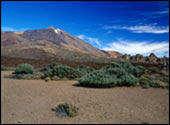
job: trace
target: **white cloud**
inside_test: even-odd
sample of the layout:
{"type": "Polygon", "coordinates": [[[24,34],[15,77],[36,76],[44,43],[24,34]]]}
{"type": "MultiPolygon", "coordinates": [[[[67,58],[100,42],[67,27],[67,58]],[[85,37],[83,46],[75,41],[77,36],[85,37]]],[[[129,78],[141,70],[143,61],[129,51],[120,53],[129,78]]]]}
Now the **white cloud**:
{"type": "Polygon", "coordinates": [[[165,10],[161,11],[154,12],[151,14],[169,14],[169,10],[165,10]]]}
{"type": "Polygon", "coordinates": [[[151,53],[154,52],[157,56],[161,57],[165,55],[166,52],[166,56],[170,57],[169,56],[169,42],[165,41],[161,42],[156,42],[152,43],[149,41],[133,41],[118,39],[117,41],[113,41],[113,42],[108,44],[104,47],[101,49],[106,50],[111,50],[120,52],[124,54],[126,54],[124,53],[133,55],[140,54],[141,54],[145,56],[147,56],[151,53]]]}
{"type": "Polygon", "coordinates": [[[15,31],[14,28],[8,27],[2,27],[2,31],[15,31]]]}
{"type": "Polygon", "coordinates": [[[82,34],[78,35],[77,36],[77,37],[83,40],[84,40],[86,36],[82,34]]]}
{"type": "Polygon", "coordinates": [[[17,29],[10,27],[2,27],[2,29],[0,30],[5,31],[13,31],[11,32],[18,31],[24,31],[29,29],[27,28],[23,28],[17,29]]]}
{"type": "Polygon", "coordinates": [[[95,43],[99,48],[101,45],[101,43],[98,38],[91,37],[81,34],[79,35],[77,35],[77,37],[83,40],[86,40],[90,42],[91,43],[95,43]]]}
{"type": "Polygon", "coordinates": [[[169,26],[157,26],[154,24],[152,25],[146,25],[132,26],[104,26],[104,29],[123,29],[131,31],[134,33],[147,33],[158,34],[169,33],[169,26]]]}

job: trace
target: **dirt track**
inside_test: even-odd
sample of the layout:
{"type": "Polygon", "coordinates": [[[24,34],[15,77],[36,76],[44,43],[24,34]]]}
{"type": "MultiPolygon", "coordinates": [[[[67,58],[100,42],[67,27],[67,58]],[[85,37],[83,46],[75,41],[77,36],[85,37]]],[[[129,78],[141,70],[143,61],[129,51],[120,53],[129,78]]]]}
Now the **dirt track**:
{"type": "Polygon", "coordinates": [[[43,124],[54,123],[75,123],[113,123],[139,123],[145,122],[150,123],[169,123],[169,89],[161,89],[153,88],[147,89],[129,87],[131,88],[124,87],[120,88],[119,87],[108,89],[103,89],[87,88],[81,87],[76,85],[78,81],[52,81],[46,82],[42,80],[16,80],[3,78],[4,74],[9,74],[12,72],[1,72],[1,95],[1,100],[2,108],[1,112],[2,124],[9,123],[18,123],[19,119],[23,123],[39,123],[43,124]],[[79,107],[79,113],[77,117],[71,118],[57,118],[54,111],[53,113],[50,109],[63,102],[70,102],[79,107]]]}

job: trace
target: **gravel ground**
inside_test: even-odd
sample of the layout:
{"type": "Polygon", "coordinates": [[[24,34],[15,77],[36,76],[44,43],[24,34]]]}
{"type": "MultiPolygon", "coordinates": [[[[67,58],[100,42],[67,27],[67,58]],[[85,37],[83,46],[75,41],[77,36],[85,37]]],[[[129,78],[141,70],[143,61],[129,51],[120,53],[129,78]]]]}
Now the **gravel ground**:
{"type": "Polygon", "coordinates": [[[94,123],[98,124],[107,123],[118,124],[125,123],[137,124],[146,123],[161,123],[165,124],[169,123],[169,90],[165,89],[155,88],[143,89],[139,87],[120,87],[105,89],[86,88],[78,86],[78,81],[52,81],[46,82],[42,80],[18,80],[3,78],[4,74],[9,74],[12,72],[6,71],[2,71],[1,74],[1,108],[2,108],[1,112],[2,124],[11,123],[19,123],[24,124],[28,123],[37,124],[46,124],[51,123],[51,124],[74,123],[74,124],[81,123],[87,124],[94,123]],[[55,112],[51,112],[51,108],[53,108],[59,104],[65,102],[71,103],[75,105],[79,108],[79,112],[78,116],[71,118],[60,118],[55,115],[55,112]]]}

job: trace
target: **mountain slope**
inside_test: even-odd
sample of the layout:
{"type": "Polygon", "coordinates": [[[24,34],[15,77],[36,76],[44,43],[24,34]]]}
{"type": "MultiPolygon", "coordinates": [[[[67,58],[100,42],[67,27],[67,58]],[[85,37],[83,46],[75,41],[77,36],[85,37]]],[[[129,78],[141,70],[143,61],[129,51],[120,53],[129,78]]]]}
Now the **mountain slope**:
{"type": "Polygon", "coordinates": [[[122,57],[122,54],[118,52],[114,51],[110,51],[102,50],[102,52],[103,52],[107,55],[112,58],[118,58],[122,57]]]}
{"type": "Polygon", "coordinates": [[[55,59],[61,58],[66,60],[83,61],[87,61],[94,60],[98,61],[104,59],[105,61],[109,60],[109,58],[105,53],[82,40],[76,37],[71,35],[68,33],[64,31],[59,29],[55,29],[55,28],[51,26],[45,29],[35,30],[30,30],[23,32],[2,32],[1,35],[1,43],[2,49],[1,47],[2,56],[17,57],[25,58],[40,59],[52,59],[57,58],[55,59]]]}

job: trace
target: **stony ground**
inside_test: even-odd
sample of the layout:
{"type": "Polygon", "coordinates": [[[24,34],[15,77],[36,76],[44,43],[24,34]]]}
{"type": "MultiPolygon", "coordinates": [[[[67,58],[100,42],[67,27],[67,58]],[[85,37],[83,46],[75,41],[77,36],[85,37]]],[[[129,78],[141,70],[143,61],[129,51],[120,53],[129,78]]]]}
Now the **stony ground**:
{"type": "Polygon", "coordinates": [[[78,81],[52,81],[46,82],[42,80],[18,80],[3,78],[4,74],[9,74],[12,72],[3,71],[1,74],[1,108],[2,108],[1,112],[2,124],[9,123],[35,123],[33,124],[39,123],[43,124],[54,123],[54,124],[58,123],[85,123],[83,124],[92,123],[98,123],[96,124],[105,123],[129,123],[133,124],[138,123],[138,124],[143,123],[169,123],[169,90],[156,88],[143,89],[139,87],[119,87],[108,89],[103,89],[87,88],[81,87],[77,85],[78,81]],[[51,112],[51,108],[54,108],[58,104],[63,103],[68,102],[73,104],[79,107],[79,113],[77,117],[71,118],[62,118],[56,117],[55,112],[51,112]]]}

